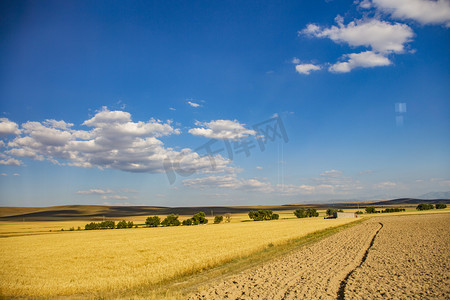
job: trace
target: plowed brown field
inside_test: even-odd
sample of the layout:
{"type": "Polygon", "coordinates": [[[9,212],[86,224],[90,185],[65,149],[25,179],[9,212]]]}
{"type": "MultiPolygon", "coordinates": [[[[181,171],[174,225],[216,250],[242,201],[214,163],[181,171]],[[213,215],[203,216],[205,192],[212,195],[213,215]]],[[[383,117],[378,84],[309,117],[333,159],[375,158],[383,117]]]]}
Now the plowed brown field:
{"type": "Polygon", "coordinates": [[[429,215],[377,217],[282,257],[225,279],[190,296],[189,299],[360,299],[386,298],[395,299],[417,298],[442,299],[450,299],[450,252],[449,248],[450,226],[450,214],[429,215]]]}

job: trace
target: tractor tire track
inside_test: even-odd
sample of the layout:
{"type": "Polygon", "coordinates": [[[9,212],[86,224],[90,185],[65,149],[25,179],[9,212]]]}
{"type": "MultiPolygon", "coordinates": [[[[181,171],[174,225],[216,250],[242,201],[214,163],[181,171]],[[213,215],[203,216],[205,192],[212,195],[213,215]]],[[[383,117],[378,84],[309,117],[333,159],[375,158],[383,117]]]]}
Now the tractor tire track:
{"type": "Polygon", "coordinates": [[[378,234],[383,227],[383,225],[380,221],[380,226],[378,230],[375,233],[371,241],[369,246],[366,250],[359,265],[357,266],[352,270],[345,276],[344,280],[341,281],[340,286],[338,293],[337,300],[344,300],[345,298],[345,290],[348,280],[352,274],[356,271],[356,269],[360,268],[362,265],[366,260],[370,250],[372,247],[378,234]]]}

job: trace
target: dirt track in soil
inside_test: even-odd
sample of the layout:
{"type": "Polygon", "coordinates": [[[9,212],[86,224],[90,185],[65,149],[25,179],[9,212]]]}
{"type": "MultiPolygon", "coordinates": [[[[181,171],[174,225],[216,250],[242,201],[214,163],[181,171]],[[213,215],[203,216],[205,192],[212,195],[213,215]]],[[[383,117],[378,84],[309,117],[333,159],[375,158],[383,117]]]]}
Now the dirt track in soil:
{"type": "Polygon", "coordinates": [[[432,299],[450,299],[450,244],[450,214],[375,217],[304,248],[295,251],[284,256],[224,279],[190,296],[189,299],[372,299],[376,298],[403,299],[411,298],[432,299]]]}

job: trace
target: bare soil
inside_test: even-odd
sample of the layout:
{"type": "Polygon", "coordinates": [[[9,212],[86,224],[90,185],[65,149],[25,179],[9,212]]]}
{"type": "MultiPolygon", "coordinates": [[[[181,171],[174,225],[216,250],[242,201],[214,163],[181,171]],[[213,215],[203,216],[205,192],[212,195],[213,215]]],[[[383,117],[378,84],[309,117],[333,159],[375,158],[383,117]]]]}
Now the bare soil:
{"type": "Polygon", "coordinates": [[[412,217],[397,217],[379,219],[384,225],[370,250],[366,261],[349,276],[345,292],[348,299],[361,299],[370,297],[372,299],[409,299],[413,298],[426,299],[450,299],[450,214],[440,215],[420,215],[412,217]]]}
{"type": "Polygon", "coordinates": [[[372,299],[376,298],[401,299],[413,298],[430,299],[450,299],[450,249],[450,214],[399,216],[376,217],[310,245],[259,266],[228,277],[189,296],[189,299],[372,299]]]}

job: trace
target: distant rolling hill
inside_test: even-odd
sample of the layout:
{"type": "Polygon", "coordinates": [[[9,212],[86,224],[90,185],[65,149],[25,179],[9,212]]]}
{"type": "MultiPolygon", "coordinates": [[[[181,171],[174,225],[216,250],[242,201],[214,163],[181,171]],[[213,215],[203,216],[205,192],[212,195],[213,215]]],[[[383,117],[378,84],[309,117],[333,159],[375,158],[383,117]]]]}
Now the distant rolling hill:
{"type": "Polygon", "coordinates": [[[0,207],[0,221],[8,221],[20,220],[33,221],[74,220],[85,219],[99,220],[103,218],[117,218],[135,216],[166,215],[168,214],[191,215],[201,211],[205,212],[208,215],[214,214],[215,215],[229,213],[246,213],[251,210],[268,209],[275,211],[291,211],[301,207],[311,207],[319,209],[334,208],[350,209],[355,208],[364,208],[368,206],[389,206],[416,205],[420,203],[431,203],[429,204],[443,203],[450,204],[450,199],[441,199],[427,200],[411,198],[401,198],[392,200],[378,201],[369,201],[338,203],[302,204],[295,204],[275,206],[215,206],[193,207],[169,207],[147,206],[111,206],[89,205],[72,205],[45,207],[0,207]]]}
{"type": "Polygon", "coordinates": [[[441,203],[450,204],[450,199],[434,199],[430,200],[411,198],[401,198],[397,199],[389,200],[375,202],[370,205],[408,205],[424,203],[431,204],[441,203]]]}
{"type": "Polygon", "coordinates": [[[419,199],[450,199],[450,191],[446,191],[448,192],[431,192],[418,196],[419,199]]]}

